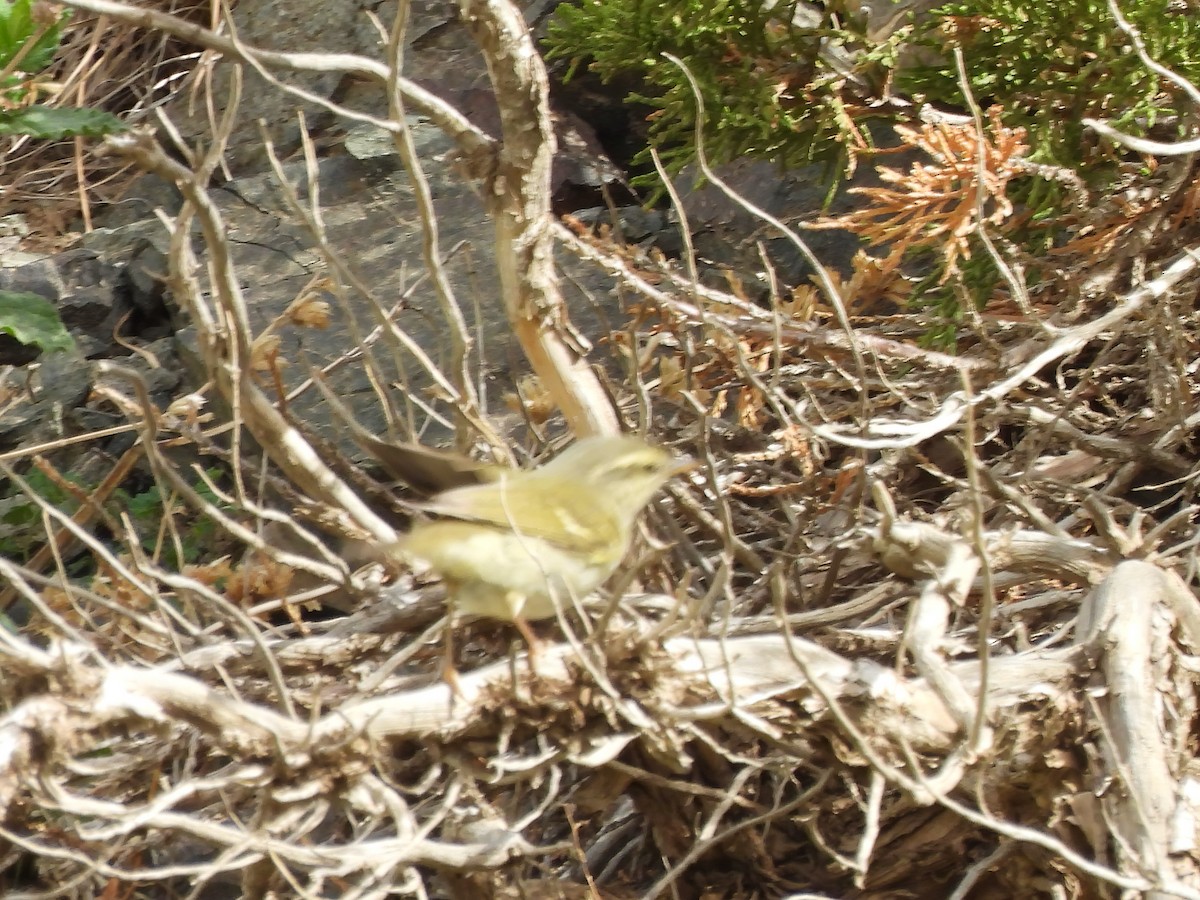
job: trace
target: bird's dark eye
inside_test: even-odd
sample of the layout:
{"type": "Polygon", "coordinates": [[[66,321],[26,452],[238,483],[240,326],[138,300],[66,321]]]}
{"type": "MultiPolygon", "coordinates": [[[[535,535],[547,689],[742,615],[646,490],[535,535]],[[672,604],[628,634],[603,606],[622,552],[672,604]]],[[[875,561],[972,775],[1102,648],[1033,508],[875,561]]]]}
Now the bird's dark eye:
{"type": "Polygon", "coordinates": [[[660,467],[656,464],[648,461],[640,461],[629,464],[625,468],[630,475],[639,474],[647,474],[656,473],[660,467]]]}

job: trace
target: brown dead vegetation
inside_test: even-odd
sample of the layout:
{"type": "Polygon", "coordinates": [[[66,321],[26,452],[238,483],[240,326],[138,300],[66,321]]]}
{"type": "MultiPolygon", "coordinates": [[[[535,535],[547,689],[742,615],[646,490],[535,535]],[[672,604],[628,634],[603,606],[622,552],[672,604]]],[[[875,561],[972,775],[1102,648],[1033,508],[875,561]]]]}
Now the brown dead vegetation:
{"type": "MultiPolygon", "coordinates": [[[[154,110],[175,93],[197,64],[195,49],[166,35],[149,32],[131,23],[80,10],[67,26],[53,66],[46,74],[52,93],[39,101],[46,104],[84,107],[111,112],[130,122],[153,120],[154,110]]],[[[50,252],[71,245],[79,225],[91,228],[91,207],[118,199],[138,173],[120,159],[98,155],[95,143],[82,138],[52,141],[5,135],[0,140],[0,217],[18,213],[24,217],[28,233],[23,244],[27,249],[50,252]]],[[[201,0],[153,0],[146,5],[200,25],[210,24],[215,14],[213,6],[201,0]]]]}

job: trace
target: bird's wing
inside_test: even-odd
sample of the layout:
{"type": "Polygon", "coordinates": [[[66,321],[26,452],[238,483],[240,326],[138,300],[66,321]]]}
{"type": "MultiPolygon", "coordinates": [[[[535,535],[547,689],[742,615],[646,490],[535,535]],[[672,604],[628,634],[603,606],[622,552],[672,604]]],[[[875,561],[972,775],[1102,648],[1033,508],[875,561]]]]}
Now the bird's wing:
{"type": "Polygon", "coordinates": [[[521,503],[507,499],[502,478],[497,483],[460,488],[443,493],[419,507],[435,516],[495,526],[540,539],[569,550],[585,552],[610,544],[619,539],[621,528],[620,519],[595,497],[579,492],[577,484],[561,479],[543,479],[536,491],[524,490],[521,503]],[[543,501],[533,508],[527,502],[532,494],[543,501]]]}

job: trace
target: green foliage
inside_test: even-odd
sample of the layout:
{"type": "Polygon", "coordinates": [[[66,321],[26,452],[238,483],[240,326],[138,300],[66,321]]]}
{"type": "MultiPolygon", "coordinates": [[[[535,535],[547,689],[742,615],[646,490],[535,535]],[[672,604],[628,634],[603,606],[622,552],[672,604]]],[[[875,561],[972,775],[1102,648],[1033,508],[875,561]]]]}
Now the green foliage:
{"type": "MultiPolygon", "coordinates": [[[[690,159],[695,117],[693,97],[681,70],[663,57],[664,50],[682,58],[698,81],[706,106],[705,150],[716,163],[747,155],[791,165],[814,160],[845,160],[847,149],[863,149],[869,142],[866,119],[888,115],[884,92],[961,107],[964,103],[950,47],[963,46],[972,91],[982,106],[1001,105],[1006,125],[1028,127],[1033,161],[1071,166],[1087,158],[1083,117],[1106,118],[1122,129],[1141,134],[1167,125],[1168,137],[1185,129],[1178,89],[1145,67],[1102,0],[1030,3],[1019,0],[959,0],[940,8],[881,43],[869,41],[846,3],[824,3],[824,18],[807,28],[792,23],[796,4],[727,0],[585,0],[560,6],[551,22],[547,40],[549,56],[570,59],[569,76],[585,65],[606,80],[629,73],[642,78],[646,89],[629,98],[652,106],[651,137],[676,171],[690,159]]],[[[1177,8],[1176,0],[1124,0],[1124,14],[1141,33],[1150,56],[1195,83],[1200,83],[1200,16],[1177,8]]]]}
{"type": "Polygon", "coordinates": [[[0,69],[7,73],[0,80],[0,134],[24,134],[43,139],[57,139],[79,135],[95,137],[121,130],[125,126],[115,117],[97,110],[47,106],[36,102],[42,85],[41,75],[51,64],[60,42],[63,28],[70,16],[70,10],[57,15],[42,13],[47,4],[38,5],[34,0],[0,0],[0,69]]]}
{"type": "MultiPolygon", "coordinates": [[[[34,469],[29,472],[25,479],[31,490],[43,498],[49,503],[69,515],[74,513],[78,505],[73,496],[57,483],[39,470],[34,469]]],[[[0,521],[7,525],[25,526],[40,519],[40,513],[32,503],[11,505],[0,516],[0,521]]],[[[76,476],[67,476],[67,481],[82,487],[82,481],[76,476]]]]}
{"type": "Polygon", "coordinates": [[[0,291],[0,332],[6,332],[23,344],[36,346],[47,352],[70,350],[74,345],[73,339],[66,330],[53,305],[42,296],[31,293],[0,291]]]}
{"type": "Polygon", "coordinates": [[[964,303],[981,310],[994,295],[1001,280],[994,261],[976,236],[970,240],[971,255],[959,260],[957,277],[939,284],[943,260],[936,254],[927,254],[931,257],[926,267],[931,273],[915,286],[909,308],[915,311],[924,311],[933,315],[934,321],[919,342],[921,346],[952,353],[956,351],[960,325],[964,317],[964,303]]]}
{"type": "Polygon", "coordinates": [[[119,119],[103,111],[84,108],[64,108],[41,106],[32,106],[23,109],[0,111],[0,134],[22,134],[41,139],[57,139],[75,136],[99,137],[122,130],[126,127],[119,119]]]}
{"type": "MultiPolygon", "coordinates": [[[[183,558],[179,559],[172,541],[160,542],[165,564],[176,567],[198,561],[211,551],[217,539],[216,524],[210,519],[192,514],[173,501],[169,510],[156,484],[132,494],[122,489],[116,490],[105,504],[105,509],[115,517],[125,512],[132,523],[142,549],[150,555],[159,550],[161,525],[166,516],[172,515],[181,540],[183,558]]],[[[19,561],[27,561],[46,540],[41,510],[36,502],[24,492],[16,491],[0,499],[0,555],[19,561]]],[[[24,476],[30,490],[51,505],[70,516],[80,506],[75,497],[41,471],[33,468],[24,476]]],[[[216,507],[224,506],[202,479],[193,488],[216,507]]],[[[75,474],[66,474],[65,480],[79,487],[83,493],[91,493],[96,488],[75,474]]],[[[211,468],[205,473],[215,482],[222,477],[221,469],[211,468]]]]}
{"type": "MultiPolygon", "coordinates": [[[[846,107],[856,101],[846,92],[847,74],[830,69],[820,52],[823,39],[827,48],[868,49],[858,36],[827,19],[807,28],[793,24],[796,1],[774,5],[733,0],[588,0],[558,7],[547,37],[548,56],[570,59],[569,79],[585,63],[605,80],[632,72],[643,79],[647,89],[628,98],[657,109],[651,120],[651,135],[672,172],[690,160],[696,118],[695,101],[683,71],[662,56],[667,51],[683,59],[699,84],[706,111],[704,135],[706,153],[717,163],[746,155],[790,165],[841,158],[845,141],[854,140],[846,107]]],[[[859,57],[855,75],[865,77],[878,69],[888,53],[881,51],[859,57]]]]}
{"type": "MultiPolygon", "coordinates": [[[[7,558],[23,562],[28,560],[39,547],[45,544],[46,536],[42,524],[42,513],[38,506],[22,492],[17,492],[0,500],[0,553],[7,558]]],[[[76,511],[78,504],[75,499],[57,483],[35,468],[26,474],[25,479],[31,491],[42,497],[51,505],[69,515],[76,511]]],[[[80,479],[68,475],[67,480],[82,487],[80,479]]]]}
{"type": "MultiPolygon", "coordinates": [[[[31,73],[41,72],[49,66],[57,50],[61,38],[62,28],[70,17],[70,11],[66,10],[50,21],[38,21],[34,14],[34,0],[0,0],[0,69],[6,69],[21,55],[17,68],[21,71],[31,73]]],[[[9,75],[7,86],[20,83],[20,79],[14,75],[9,75]]]]}
{"type": "MultiPolygon", "coordinates": [[[[1122,131],[1167,140],[1192,135],[1198,114],[1182,90],[1147,67],[1103,0],[1064,0],[1034,4],[1021,0],[955,0],[898,28],[883,44],[867,39],[854,3],[831,0],[802,28],[793,17],[817,6],[740,0],[580,0],[560,6],[548,32],[549,55],[570,60],[569,77],[585,65],[605,80],[632,73],[644,87],[629,99],[652,106],[650,137],[675,172],[692,159],[696,108],[685,74],[662,54],[668,52],[683,59],[699,86],[705,105],[704,149],[716,164],[747,156],[793,166],[807,161],[840,162],[870,146],[871,117],[901,119],[928,101],[948,108],[966,108],[953,51],[961,47],[971,94],[981,107],[996,110],[997,127],[1026,130],[1028,147],[1020,166],[1004,152],[989,163],[992,170],[1011,172],[1006,195],[1013,213],[991,226],[1033,260],[1069,242],[1076,220],[1063,215],[1075,198],[1067,196],[1066,181],[1042,178],[1025,161],[1075,171],[1086,187],[1100,193],[1129,171],[1128,154],[1093,137],[1081,123],[1086,117],[1106,119],[1122,131]],[[889,96],[914,100],[907,107],[888,103],[889,96]]],[[[964,302],[985,306],[1003,286],[991,258],[977,246],[960,272],[953,271],[953,256],[926,252],[927,243],[913,240],[909,259],[932,277],[916,291],[917,305],[933,313],[942,324],[929,333],[931,343],[951,345],[964,302]]],[[[1195,84],[1200,84],[1200,17],[1176,0],[1117,0],[1152,59],[1195,84]]],[[[974,164],[933,147],[927,154],[947,176],[938,186],[949,202],[955,192],[957,166],[974,164]]],[[[1028,278],[1055,277],[1027,265],[1028,278]]],[[[921,176],[912,177],[910,190],[920,196],[921,176]]]]}
{"type": "MultiPolygon", "coordinates": [[[[1029,3],[1022,0],[964,0],[941,7],[922,26],[914,41],[932,49],[933,63],[904,69],[897,75],[897,89],[939,102],[961,105],[962,98],[953,59],[945,50],[952,40],[962,47],[971,90],[982,105],[1000,104],[1007,125],[1029,128],[1033,161],[1072,166],[1088,159],[1082,118],[1105,118],[1121,130],[1140,135],[1166,124],[1169,137],[1183,135],[1180,90],[1148,69],[1135,53],[1130,39],[1118,26],[1104,0],[1058,0],[1052,3],[1029,3]]],[[[1169,0],[1124,0],[1121,12],[1140,33],[1151,58],[1195,83],[1200,82],[1200,18],[1169,0]]]]}
{"type": "MultiPolygon", "coordinates": [[[[163,545],[170,565],[178,566],[198,561],[213,544],[217,533],[215,523],[210,519],[193,515],[180,516],[181,509],[175,500],[169,511],[159,486],[156,484],[143,491],[132,495],[120,490],[114,493],[113,505],[126,511],[133,522],[143,549],[148,553],[154,553],[159,542],[160,524],[168,512],[175,514],[182,545],[183,560],[176,559],[172,543],[168,541],[163,545]]],[[[225,506],[202,479],[192,485],[199,495],[218,508],[225,506]]],[[[221,469],[211,468],[206,471],[208,478],[215,482],[222,477],[221,469]]]]}
{"type": "MultiPolygon", "coordinates": [[[[1103,0],[1068,0],[1052,4],[1029,4],[1007,0],[963,0],[935,10],[936,18],[925,24],[916,40],[938,51],[927,58],[938,61],[901,71],[896,78],[896,89],[946,105],[963,102],[951,56],[945,51],[952,41],[960,45],[972,93],[982,105],[1000,108],[1005,126],[1026,128],[1029,136],[1029,160],[1077,171],[1093,190],[1103,191],[1131,167],[1118,150],[1090,138],[1081,121],[1087,117],[1107,119],[1122,131],[1164,139],[1188,136],[1196,115],[1178,87],[1147,68],[1134,51],[1131,38],[1120,29],[1103,0]]],[[[1004,224],[1004,239],[1021,249],[1028,283],[1055,278],[1052,265],[1041,271],[1037,262],[1072,239],[1072,231],[1063,227],[1064,211],[1074,203],[1062,183],[1029,175],[1012,179],[1007,195],[1020,213],[1004,224]]],[[[1139,33],[1151,58],[1195,83],[1200,77],[1200,19],[1174,10],[1169,0],[1124,0],[1121,11],[1139,33]]],[[[993,301],[1003,284],[989,255],[977,251],[952,281],[930,286],[920,305],[935,312],[946,327],[930,332],[931,342],[948,349],[964,302],[980,308],[993,301]]]]}

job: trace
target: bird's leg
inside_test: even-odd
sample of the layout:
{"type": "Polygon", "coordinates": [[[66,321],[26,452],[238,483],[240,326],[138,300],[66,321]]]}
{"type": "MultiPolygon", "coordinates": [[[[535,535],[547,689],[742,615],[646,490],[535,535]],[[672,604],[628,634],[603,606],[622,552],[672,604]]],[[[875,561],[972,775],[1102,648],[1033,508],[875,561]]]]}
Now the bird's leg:
{"type": "Polygon", "coordinates": [[[453,696],[462,699],[463,693],[455,664],[454,647],[454,634],[458,621],[457,606],[451,597],[447,603],[447,618],[443,638],[444,651],[441,675],[444,682],[450,687],[453,696]]]}
{"type": "Polygon", "coordinates": [[[536,676],[536,663],[540,650],[540,640],[534,632],[527,621],[523,618],[518,616],[513,619],[514,624],[526,642],[528,647],[528,656],[530,671],[531,675],[536,676]]]}
{"type": "Polygon", "coordinates": [[[510,591],[504,596],[513,623],[524,639],[528,647],[528,657],[531,676],[536,676],[536,660],[541,643],[522,614],[527,598],[524,594],[514,591],[510,591]]]}

